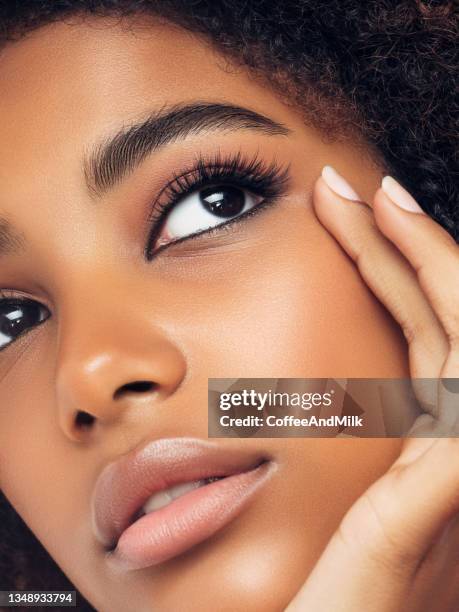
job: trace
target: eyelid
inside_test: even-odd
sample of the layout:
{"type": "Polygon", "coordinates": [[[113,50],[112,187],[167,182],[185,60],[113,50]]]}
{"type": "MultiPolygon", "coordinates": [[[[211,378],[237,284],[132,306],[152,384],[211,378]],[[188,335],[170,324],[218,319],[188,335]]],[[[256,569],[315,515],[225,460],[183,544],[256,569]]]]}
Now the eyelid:
{"type": "MultiPolygon", "coordinates": [[[[208,231],[206,230],[181,238],[166,245],[155,251],[153,247],[163,225],[172,209],[185,197],[205,186],[228,184],[235,185],[252,193],[262,196],[264,200],[276,200],[288,191],[290,180],[290,164],[281,165],[275,160],[269,163],[260,157],[258,153],[251,157],[246,157],[240,151],[235,154],[231,154],[224,156],[219,152],[211,158],[199,157],[190,168],[177,174],[163,187],[153,202],[148,222],[150,228],[144,255],[147,261],[151,261],[156,254],[168,247],[208,231]],[[160,202],[165,193],[169,197],[166,203],[160,202]]],[[[223,229],[229,222],[219,224],[218,228],[223,229]]],[[[247,217],[246,212],[239,217],[247,217]]]]}
{"type": "Polygon", "coordinates": [[[53,309],[49,302],[48,298],[39,297],[32,295],[21,290],[12,289],[8,288],[0,288],[0,303],[4,301],[14,302],[19,303],[30,301],[35,302],[46,308],[51,314],[53,311],[53,309]]]}
{"type": "Polygon", "coordinates": [[[198,238],[203,235],[209,235],[221,233],[223,231],[227,231],[248,217],[251,217],[259,214],[277,203],[277,199],[272,199],[270,200],[264,200],[253,208],[235,217],[229,219],[225,222],[193,233],[176,239],[169,243],[163,245],[156,249],[150,257],[150,261],[157,257],[161,252],[175,245],[198,238]]]}
{"type": "MultiPolygon", "coordinates": [[[[154,217],[155,205],[160,205],[162,196],[166,193],[170,196],[184,197],[185,187],[190,194],[192,190],[197,190],[205,184],[220,184],[226,179],[247,182],[246,188],[256,192],[260,189],[269,190],[268,182],[277,183],[273,191],[277,193],[282,184],[287,183],[289,179],[289,165],[281,165],[274,160],[270,163],[266,162],[257,153],[251,157],[245,156],[240,151],[235,154],[223,155],[220,152],[209,158],[202,156],[196,159],[189,168],[173,175],[172,179],[167,182],[155,199],[152,214],[150,218],[154,217]],[[175,191],[178,184],[181,190],[175,191]]],[[[268,197],[275,194],[268,193],[268,197]]]]}

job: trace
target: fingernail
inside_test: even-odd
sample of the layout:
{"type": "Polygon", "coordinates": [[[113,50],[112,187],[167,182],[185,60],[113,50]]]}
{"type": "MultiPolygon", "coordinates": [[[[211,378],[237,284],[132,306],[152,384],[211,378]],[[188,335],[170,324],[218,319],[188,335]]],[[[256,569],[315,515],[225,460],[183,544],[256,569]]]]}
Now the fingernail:
{"type": "Polygon", "coordinates": [[[390,176],[385,176],[382,180],[381,186],[385,194],[389,197],[392,202],[401,208],[410,212],[419,213],[425,213],[415,200],[406,189],[401,186],[395,179],[390,176]]]}
{"type": "Polygon", "coordinates": [[[331,166],[324,166],[321,173],[322,177],[330,189],[331,189],[338,195],[346,199],[357,201],[362,201],[362,199],[342,176],[331,166]]]}

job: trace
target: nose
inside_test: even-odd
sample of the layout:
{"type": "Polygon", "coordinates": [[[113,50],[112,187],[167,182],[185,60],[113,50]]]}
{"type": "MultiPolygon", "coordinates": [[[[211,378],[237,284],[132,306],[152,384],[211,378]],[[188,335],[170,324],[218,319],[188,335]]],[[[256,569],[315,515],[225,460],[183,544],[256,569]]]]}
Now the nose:
{"type": "Polygon", "coordinates": [[[73,441],[80,441],[86,437],[89,430],[100,429],[121,421],[129,414],[147,404],[151,407],[171,396],[181,384],[186,372],[186,362],[183,354],[174,342],[150,320],[146,320],[141,317],[127,317],[120,312],[104,318],[88,317],[61,324],[56,373],[56,400],[60,427],[66,436],[73,441]]]}

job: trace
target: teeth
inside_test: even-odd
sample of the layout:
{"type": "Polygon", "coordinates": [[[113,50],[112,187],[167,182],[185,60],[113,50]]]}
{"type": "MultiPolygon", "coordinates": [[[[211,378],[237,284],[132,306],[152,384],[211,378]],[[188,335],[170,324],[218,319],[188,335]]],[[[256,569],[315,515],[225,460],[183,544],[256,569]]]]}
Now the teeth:
{"type": "Polygon", "coordinates": [[[176,499],[181,496],[190,491],[200,487],[205,483],[201,479],[200,481],[194,481],[192,482],[179,484],[167,490],[168,493],[172,499],[176,499]]]}
{"type": "Polygon", "coordinates": [[[210,477],[205,479],[204,482],[205,484],[209,484],[213,482],[215,482],[223,478],[224,477],[219,477],[215,476],[217,477],[210,477]]]}
{"type": "Polygon", "coordinates": [[[159,509],[169,504],[172,500],[166,491],[160,491],[149,498],[143,507],[145,514],[159,509]]]}
{"type": "Polygon", "coordinates": [[[195,489],[219,480],[224,477],[210,477],[203,480],[182,483],[156,493],[151,496],[146,502],[142,508],[142,512],[146,514],[160,509],[170,504],[174,500],[195,489]]]}
{"type": "Polygon", "coordinates": [[[162,491],[160,491],[151,496],[143,506],[143,511],[147,514],[164,507],[171,503],[174,500],[190,491],[206,484],[206,480],[201,480],[179,484],[162,491]]]}

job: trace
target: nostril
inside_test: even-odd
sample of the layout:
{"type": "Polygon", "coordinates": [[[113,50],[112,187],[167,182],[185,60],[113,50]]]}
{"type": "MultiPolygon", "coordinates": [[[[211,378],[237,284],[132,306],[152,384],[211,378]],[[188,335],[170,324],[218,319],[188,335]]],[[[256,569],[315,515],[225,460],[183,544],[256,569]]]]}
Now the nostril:
{"type": "Polygon", "coordinates": [[[156,384],[150,381],[136,381],[131,383],[126,384],[121,387],[115,392],[114,397],[116,399],[128,393],[146,393],[151,392],[155,390],[157,386],[156,384]]]}
{"type": "Polygon", "coordinates": [[[88,413],[83,411],[79,411],[76,416],[75,421],[76,426],[82,428],[91,426],[95,420],[95,417],[88,413]]]}

